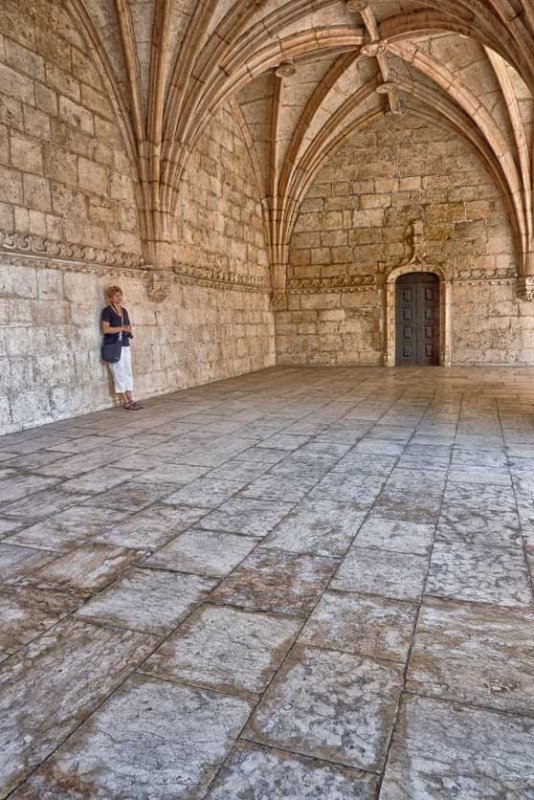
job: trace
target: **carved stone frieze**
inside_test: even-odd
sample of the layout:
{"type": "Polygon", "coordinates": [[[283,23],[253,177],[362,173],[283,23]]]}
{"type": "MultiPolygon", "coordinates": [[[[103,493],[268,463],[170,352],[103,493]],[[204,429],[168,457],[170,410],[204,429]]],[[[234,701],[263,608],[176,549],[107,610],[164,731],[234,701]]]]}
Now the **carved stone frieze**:
{"type": "Polygon", "coordinates": [[[454,276],[454,282],[508,282],[516,279],[517,275],[516,270],[510,266],[505,268],[484,269],[482,268],[467,268],[458,270],[454,276]]]}
{"type": "Polygon", "coordinates": [[[118,271],[123,275],[134,277],[144,276],[148,297],[155,302],[162,302],[168,297],[173,283],[185,283],[189,285],[215,286],[227,290],[237,290],[251,292],[267,292],[269,288],[268,278],[243,275],[220,268],[180,264],[175,266],[170,270],[158,270],[146,264],[140,255],[111,249],[107,250],[65,242],[57,241],[35,235],[12,233],[0,230],[0,262],[7,265],[60,270],[68,272],[90,273],[103,277],[109,276],[111,270],[118,271]]]}
{"type": "Polygon", "coordinates": [[[189,283],[196,283],[201,285],[218,286],[222,288],[253,292],[267,292],[269,289],[269,283],[267,278],[245,275],[219,268],[186,264],[175,264],[173,267],[173,273],[179,281],[189,283]]]}
{"type": "Polygon", "coordinates": [[[84,264],[111,267],[142,268],[144,264],[142,257],[138,254],[128,253],[113,249],[105,249],[54,240],[31,234],[12,233],[0,230],[0,251],[44,259],[75,264],[84,264]]]}
{"type": "Polygon", "coordinates": [[[327,291],[344,292],[352,292],[365,291],[376,287],[376,282],[377,276],[373,274],[362,274],[358,275],[342,275],[330,277],[307,279],[290,279],[288,283],[288,293],[314,293],[327,291]]]}
{"type": "Polygon", "coordinates": [[[531,302],[534,301],[534,276],[521,276],[517,277],[516,288],[516,293],[519,300],[531,302]]]}

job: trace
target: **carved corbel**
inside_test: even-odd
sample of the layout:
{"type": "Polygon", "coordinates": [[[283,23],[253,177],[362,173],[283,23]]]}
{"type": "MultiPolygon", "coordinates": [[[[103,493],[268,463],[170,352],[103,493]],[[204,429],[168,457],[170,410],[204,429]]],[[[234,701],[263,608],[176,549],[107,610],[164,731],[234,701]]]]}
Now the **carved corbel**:
{"type": "Polygon", "coordinates": [[[160,303],[167,299],[170,293],[173,280],[173,274],[169,271],[156,271],[149,274],[146,280],[147,294],[148,298],[154,302],[160,303]]]}
{"type": "Polygon", "coordinates": [[[279,291],[273,290],[270,294],[271,303],[273,308],[277,310],[283,310],[287,309],[287,293],[284,291],[279,291]]]}
{"type": "Polygon", "coordinates": [[[534,276],[518,276],[516,283],[516,294],[519,300],[530,302],[534,302],[534,276]]]}

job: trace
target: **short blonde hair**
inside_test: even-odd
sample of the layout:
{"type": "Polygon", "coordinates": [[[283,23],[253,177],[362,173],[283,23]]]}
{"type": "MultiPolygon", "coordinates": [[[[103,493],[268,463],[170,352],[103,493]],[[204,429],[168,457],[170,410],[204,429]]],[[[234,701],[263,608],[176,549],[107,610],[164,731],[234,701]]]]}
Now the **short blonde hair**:
{"type": "Polygon", "coordinates": [[[106,298],[110,298],[117,292],[123,293],[123,291],[121,287],[117,285],[113,285],[106,288],[105,293],[106,298]]]}

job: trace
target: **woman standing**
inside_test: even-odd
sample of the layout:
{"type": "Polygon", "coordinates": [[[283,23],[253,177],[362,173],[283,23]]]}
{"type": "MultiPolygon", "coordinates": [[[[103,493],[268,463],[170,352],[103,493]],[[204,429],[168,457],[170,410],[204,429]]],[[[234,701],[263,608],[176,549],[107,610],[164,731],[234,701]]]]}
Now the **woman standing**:
{"type": "Polygon", "coordinates": [[[122,337],[121,357],[117,363],[110,363],[109,366],[113,375],[115,390],[121,397],[124,410],[136,410],[142,408],[140,404],[135,402],[132,395],[133,389],[133,378],[131,360],[130,338],[133,338],[132,329],[127,310],[122,306],[123,292],[119,286],[111,286],[106,291],[106,297],[110,304],[104,308],[101,315],[102,329],[104,336],[104,344],[112,344],[116,342],[122,337]]]}

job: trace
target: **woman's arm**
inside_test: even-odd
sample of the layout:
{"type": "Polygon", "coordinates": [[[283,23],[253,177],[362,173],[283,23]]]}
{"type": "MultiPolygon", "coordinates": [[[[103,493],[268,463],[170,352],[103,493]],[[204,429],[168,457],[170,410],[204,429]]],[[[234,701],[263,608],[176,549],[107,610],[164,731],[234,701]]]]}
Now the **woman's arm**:
{"type": "Polygon", "coordinates": [[[104,320],[102,322],[102,330],[103,334],[113,334],[122,332],[126,329],[124,326],[112,327],[108,321],[104,320]]]}

